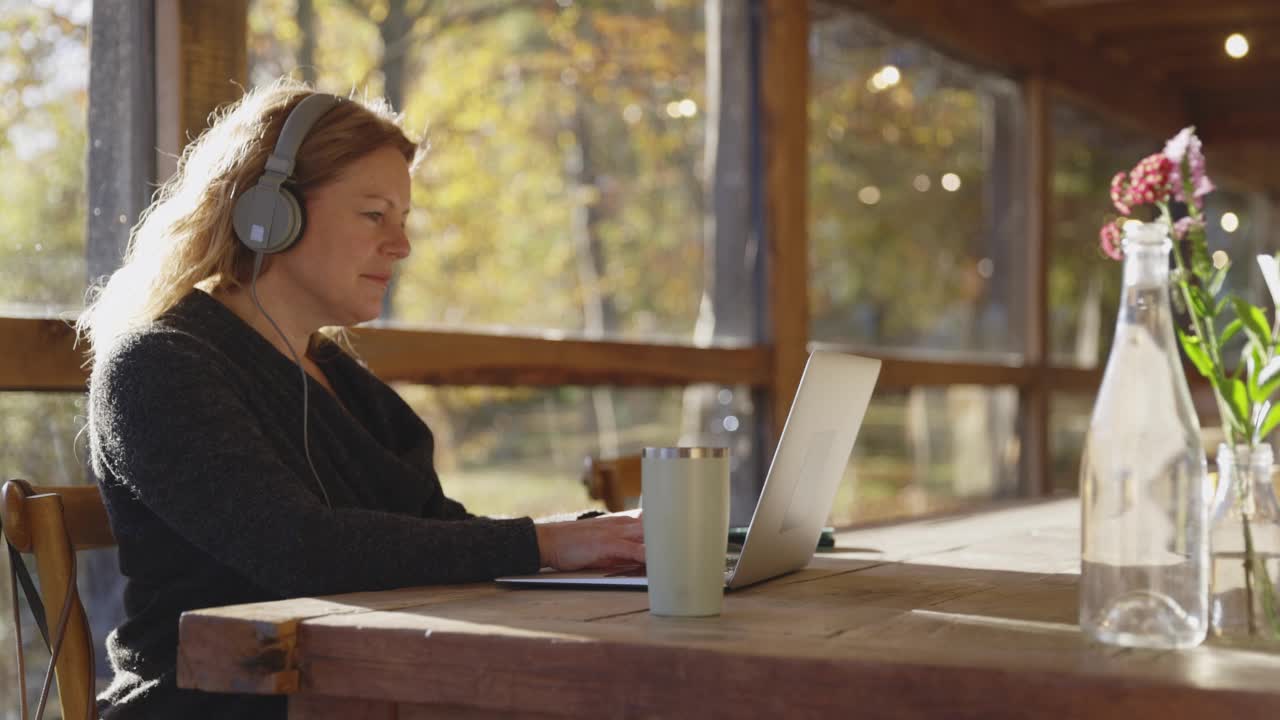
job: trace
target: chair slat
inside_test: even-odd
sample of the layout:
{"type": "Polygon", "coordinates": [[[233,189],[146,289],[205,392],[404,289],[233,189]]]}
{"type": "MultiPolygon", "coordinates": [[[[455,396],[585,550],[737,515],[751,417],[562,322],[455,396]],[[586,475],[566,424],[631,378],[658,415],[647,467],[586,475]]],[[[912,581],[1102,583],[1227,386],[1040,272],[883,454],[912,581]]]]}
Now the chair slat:
{"type": "Polygon", "coordinates": [[[61,496],[65,521],[71,542],[76,551],[115,546],[116,542],[109,523],[109,519],[99,490],[96,485],[80,486],[36,486],[32,489],[37,495],[53,493],[61,496]]]}
{"type": "Polygon", "coordinates": [[[628,500],[640,497],[642,460],[640,455],[630,455],[612,459],[587,458],[583,481],[591,498],[602,500],[610,512],[617,512],[628,508],[628,500]]]}

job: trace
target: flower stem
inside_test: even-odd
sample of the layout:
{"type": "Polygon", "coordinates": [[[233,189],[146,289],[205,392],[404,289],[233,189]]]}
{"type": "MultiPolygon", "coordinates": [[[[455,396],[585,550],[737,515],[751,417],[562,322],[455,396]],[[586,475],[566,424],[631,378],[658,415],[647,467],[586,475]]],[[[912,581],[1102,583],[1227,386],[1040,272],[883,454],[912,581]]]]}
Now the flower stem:
{"type": "MultiPolygon", "coordinates": [[[[1257,635],[1257,628],[1254,607],[1253,570],[1254,551],[1250,526],[1248,516],[1247,507],[1242,501],[1241,508],[1241,514],[1245,547],[1245,551],[1243,560],[1246,597],[1248,631],[1250,635],[1257,635]]],[[[1247,482],[1251,482],[1252,478],[1246,475],[1243,479],[1247,482]]]]}

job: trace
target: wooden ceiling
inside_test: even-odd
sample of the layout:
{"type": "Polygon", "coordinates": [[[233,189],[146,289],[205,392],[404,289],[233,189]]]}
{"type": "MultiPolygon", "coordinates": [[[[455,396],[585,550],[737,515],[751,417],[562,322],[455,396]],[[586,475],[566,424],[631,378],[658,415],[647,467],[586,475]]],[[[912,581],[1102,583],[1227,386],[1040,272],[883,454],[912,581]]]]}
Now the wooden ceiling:
{"type": "Polygon", "coordinates": [[[1042,76],[1062,93],[1156,136],[1171,134],[1183,125],[1194,124],[1216,156],[1230,156],[1238,177],[1280,194],[1280,0],[816,0],[820,3],[863,11],[898,32],[920,38],[958,56],[1019,78],[1042,76]],[[1237,32],[1245,35],[1251,48],[1240,60],[1229,58],[1224,49],[1227,36],[1237,32]]]}
{"type": "Polygon", "coordinates": [[[1049,29],[1070,34],[1076,41],[1127,72],[1116,81],[1146,82],[1160,85],[1181,96],[1192,122],[1199,124],[1207,140],[1230,142],[1248,139],[1280,142],[1280,0],[1005,0],[1010,9],[1049,29]],[[1242,33],[1251,46],[1245,58],[1233,59],[1224,50],[1225,39],[1233,33],[1242,33]]]}

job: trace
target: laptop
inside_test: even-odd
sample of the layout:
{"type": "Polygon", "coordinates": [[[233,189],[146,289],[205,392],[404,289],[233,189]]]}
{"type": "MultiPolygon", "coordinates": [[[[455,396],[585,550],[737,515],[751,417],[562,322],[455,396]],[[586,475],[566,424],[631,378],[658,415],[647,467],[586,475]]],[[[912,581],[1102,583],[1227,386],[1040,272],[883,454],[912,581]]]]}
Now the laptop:
{"type": "MultiPolygon", "coordinates": [[[[880,371],[880,361],[831,351],[814,351],[808,360],[740,552],[727,554],[725,578],[726,590],[744,587],[805,567],[813,554],[828,515],[880,371]]],[[[603,571],[560,572],[548,570],[536,574],[496,578],[496,582],[510,586],[648,587],[644,575],[603,571]]]]}

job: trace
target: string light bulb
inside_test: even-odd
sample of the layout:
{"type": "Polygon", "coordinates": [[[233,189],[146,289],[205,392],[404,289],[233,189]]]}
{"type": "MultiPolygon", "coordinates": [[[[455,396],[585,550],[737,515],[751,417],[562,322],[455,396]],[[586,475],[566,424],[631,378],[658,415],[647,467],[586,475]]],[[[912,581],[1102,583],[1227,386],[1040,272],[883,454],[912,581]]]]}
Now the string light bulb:
{"type": "Polygon", "coordinates": [[[1238,59],[1242,58],[1248,54],[1249,50],[1249,44],[1247,38],[1242,34],[1238,33],[1234,33],[1226,38],[1224,45],[1225,51],[1231,58],[1238,59]]]}

